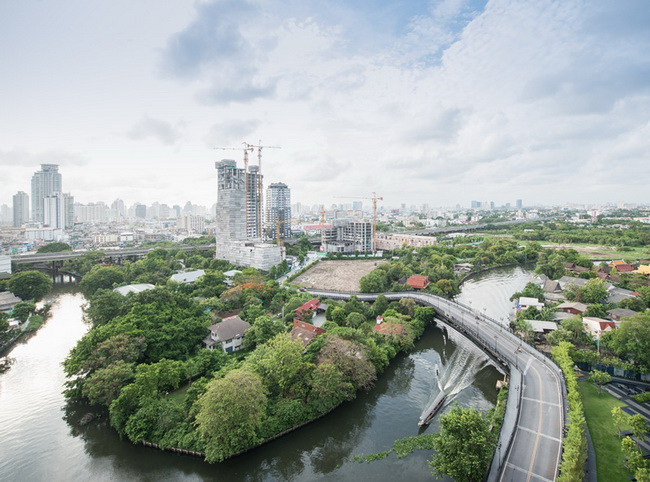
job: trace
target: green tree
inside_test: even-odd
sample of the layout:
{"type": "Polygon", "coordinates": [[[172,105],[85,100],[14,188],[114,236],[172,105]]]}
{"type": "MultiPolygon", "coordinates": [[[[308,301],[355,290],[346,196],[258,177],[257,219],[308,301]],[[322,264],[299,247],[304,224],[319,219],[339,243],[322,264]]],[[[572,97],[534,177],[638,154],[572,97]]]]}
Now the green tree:
{"type": "Polygon", "coordinates": [[[38,271],[22,271],[14,274],[9,281],[9,290],[21,299],[26,300],[32,299],[39,300],[52,290],[53,283],[51,279],[46,275],[38,271]]]}
{"type": "Polygon", "coordinates": [[[334,407],[344,401],[353,399],[356,391],[354,386],[337,367],[331,364],[320,364],[314,369],[310,382],[309,401],[315,405],[319,412],[324,412],[334,407]]]}
{"type": "Polygon", "coordinates": [[[638,439],[643,440],[645,435],[648,431],[648,425],[644,415],[636,414],[629,417],[628,421],[631,427],[633,435],[638,439]]]}
{"type": "Polygon", "coordinates": [[[123,283],[126,279],[125,273],[121,270],[115,267],[109,266],[95,266],[87,273],[83,277],[79,285],[80,288],[86,297],[90,297],[99,289],[112,289],[114,285],[123,283]]]}
{"type": "Polygon", "coordinates": [[[377,373],[375,367],[369,358],[367,349],[362,345],[335,335],[329,334],[318,356],[318,365],[328,363],[333,365],[338,369],[346,376],[346,380],[352,382],[356,388],[368,388],[373,384],[376,379],[377,373]]]}
{"type": "Polygon", "coordinates": [[[50,253],[55,253],[59,252],[72,251],[72,247],[66,243],[60,242],[52,242],[37,249],[37,254],[50,253]]]}
{"type": "Polygon", "coordinates": [[[478,482],[484,480],[487,469],[495,447],[494,439],[490,432],[488,423],[476,409],[455,406],[440,419],[441,429],[434,439],[434,447],[436,452],[430,464],[434,469],[434,476],[448,475],[460,482],[478,482]]]}
{"type": "Polygon", "coordinates": [[[597,370],[593,370],[595,371],[591,371],[588,380],[589,381],[596,384],[599,390],[599,392],[601,395],[603,391],[602,386],[607,383],[611,382],[611,376],[609,373],[597,370]]]}
{"type": "Polygon", "coordinates": [[[544,301],[544,290],[538,283],[528,282],[522,291],[514,293],[510,298],[510,301],[513,301],[522,297],[528,297],[535,298],[539,301],[544,301]]]}
{"type": "Polygon", "coordinates": [[[112,290],[100,288],[93,294],[84,310],[86,316],[94,326],[99,326],[107,323],[118,316],[123,315],[126,307],[126,298],[119,293],[112,290]]]}
{"type": "Polygon", "coordinates": [[[224,378],[212,380],[207,386],[205,393],[197,400],[198,410],[195,421],[198,432],[205,445],[206,461],[211,462],[219,462],[240,451],[251,447],[260,441],[256,431],[262,426],[267,400],[263,384],[259,375],[245,369],[239,369],[229,372],[224,378]]]}
{"type": "Polygon", "coordinates": [[[621,428],[626,421],[628,416],[619,406],[615,406],[617,407],[612,408],[611,412],[614,422],[616,426],[619,439],[621,436],[621,428]]]}
{"type": "Polygon", "coordinates": [[[602,303],[606,301],[608,297],[608,293],[607,288],[603,280],[595,278],[588,281],[582,289],[583,295],[583,299],[585,303],[602,303]]]}
{"type": "Polygon", "coordinates": [[[618,329],[612,331],[611,334],[601,340],[604,344],[620,357],[625,359],[632,360],[638,365],[650,370],[650,314],[639,313],[631,317],[624,319],[618,329]]]}
{"type": "Polygon", "coordinates": [[[285,326],[281,320],[274,319],[267,315],[257,317],[250,329],[247,330],[244,336],[243,346],[247,349],[252,348],[260,344],[265,343],[273,338],[280,333],[285,332],[285,326]]]}
{"type": "Polygon", "coordinates": [[[111,402],[117,398],[122,388],[130,382],[134,377],[134,373],[133,364],[122,361],[115,361],[115,362],[92,373],[89,377],[84,380],[82,387],[82,394],[93,405],[97,405],[110,406],[111,402]]]}
{"type": "Polygon", "coordinates": [[[359,328],[362,324],[366,322],[367,318],[363,314],[355,312],[350,312],[352,313],[348,314],[345,320],[345,326],[352,328],[359,328]]]}
{"type": "Polygon", "coordinates": [[[361,278],[359,282],[361,292],[368,293],[382,292],[386,290],[386,273],[382,270],[377,270],[377,269],[361,278]]]}
{"type": "Polygon", "coordinates": [[[12,312],[13,316],[22,322],[26,321],[32,313],[34,313],[36,308],[34,303],[22,302],[16,304],[13,308],[12,312]]]}
{"type": "Polygon", "coordinates": [[[640,297],[632,296],[634,297],[625,298],[619,302],[619,307],[625,308],[639,312],[646,311],[648,304],[640,297]]]}
{"type": "Polygon", "coordinates": [[[278,335],[267,343],[258,346],[256,350],[247,358],[247,366],[258,373],[273,395],[289,395],[302,394],[306,391],[307,372],[310,368],[308,364],[303,362],[302,355],[304,348],[301,342],[294,340],[287,333],[278,335]]]}
{"type": "Polygon", "coordinates": [[[373,304],[372,307],[373,316],[376,317],[383,314],[386,309],[388,309],[388,305],[389,303],[385,295],[381,294],[382,295],[378,295],[373,304]]]}

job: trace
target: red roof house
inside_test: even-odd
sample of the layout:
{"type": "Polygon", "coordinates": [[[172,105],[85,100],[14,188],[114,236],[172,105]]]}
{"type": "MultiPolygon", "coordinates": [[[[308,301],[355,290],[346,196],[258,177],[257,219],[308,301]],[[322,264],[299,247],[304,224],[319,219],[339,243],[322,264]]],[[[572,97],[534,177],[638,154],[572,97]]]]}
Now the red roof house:
{"type": "Polygon", "coordinates": [[[306,347],[313,339],[319,335],[326,333],[326,330],[308,323],[306,323],[297,319],[294,319],[293,326],[291,333],[292,339],[301,341],[306,347]]]}
{"type": "Polygon", "coordinates": [[[425,289],[430,283],[429,278],[423,275],[412,275],[406,280],[406,284],[408,284],[412,289],[419,290],[425,289]]]}
{"type": "Polygon", "coordinates": [[[295,314],[298,319],[302,320],[306,318],[311,319],[311,315],[315,312],[321,303],[318,298],[313,298],[315,299],[310,300],[301,306],[297,308],[295,314]]]}

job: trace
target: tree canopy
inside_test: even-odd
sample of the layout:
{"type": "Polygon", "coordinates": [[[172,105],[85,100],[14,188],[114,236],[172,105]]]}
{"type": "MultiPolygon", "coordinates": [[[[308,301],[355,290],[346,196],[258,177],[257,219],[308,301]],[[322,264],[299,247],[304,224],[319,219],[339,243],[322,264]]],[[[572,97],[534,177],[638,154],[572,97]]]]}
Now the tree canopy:
{"type": "Polygon", "coordinates": [[[9,290],[17,296],[24,300],[31,300],[29,299],[39,300],[52,290],[53,282],[47,275],[38,271],[24,271],[13,274],[9,281],[9,290]]]}

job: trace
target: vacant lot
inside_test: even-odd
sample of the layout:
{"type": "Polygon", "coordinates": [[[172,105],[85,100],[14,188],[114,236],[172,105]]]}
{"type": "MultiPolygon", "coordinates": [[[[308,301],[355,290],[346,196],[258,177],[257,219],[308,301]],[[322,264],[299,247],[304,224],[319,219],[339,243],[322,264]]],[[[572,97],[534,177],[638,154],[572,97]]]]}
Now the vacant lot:
{"type": "Polygon", "coordinates": [[[374,270],[377,265],[384,261],[378,260],[342,260],[338,261],[330,260],[321,261],[312,268],[295,279],[293,283],[306,288],[317,289],[343,291],[359,291],[359,280],[364,276],[374,270]]]}
{"type": "Polygon", "coordinates": [[[629,251],[621,251],[615,247],[594,245],[579,243],[565,243],[561,244],[555,243],[544,243],[542,247],[557,248],[571,248],[587,256],[593,260],[629,259],[635,259],[646,258],[650,256],[650,249],[647,247],[635,247],[629,248],[629,251]]]}

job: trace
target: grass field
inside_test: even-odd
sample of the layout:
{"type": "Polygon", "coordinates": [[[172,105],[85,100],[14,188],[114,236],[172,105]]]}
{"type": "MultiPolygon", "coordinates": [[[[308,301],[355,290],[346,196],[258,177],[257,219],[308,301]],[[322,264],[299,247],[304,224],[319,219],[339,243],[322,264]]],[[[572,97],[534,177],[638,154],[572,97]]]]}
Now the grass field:
{"type": "Polygon", "coordinates": [[[622,251],[615,247],[604,246],[582,243],[557,243],[541,242],[542,246],[557,248],[567,248],[574,249],[580,253],[586,255],[591,259],[598,260],[627,259],[631,259],[650,258],[650,248],[646,247],[632,247],[627,251],[622,251]]]}
{"type": "MultiPolygon", "coordinates": [[[[600,394],[595,386],[588,382],[580,382],[578,386],[583,402],[586,419],[596,454],[597,470],[598,481],[607,482],[628,480],[629,472],[624,465],[624,459],[618,434],[611,413],[612,408],[626,405],[622,402],[605,392],[600,394]]],[[[629,430],[629,426],[623,426],[620,430],[629,430]]]]}

